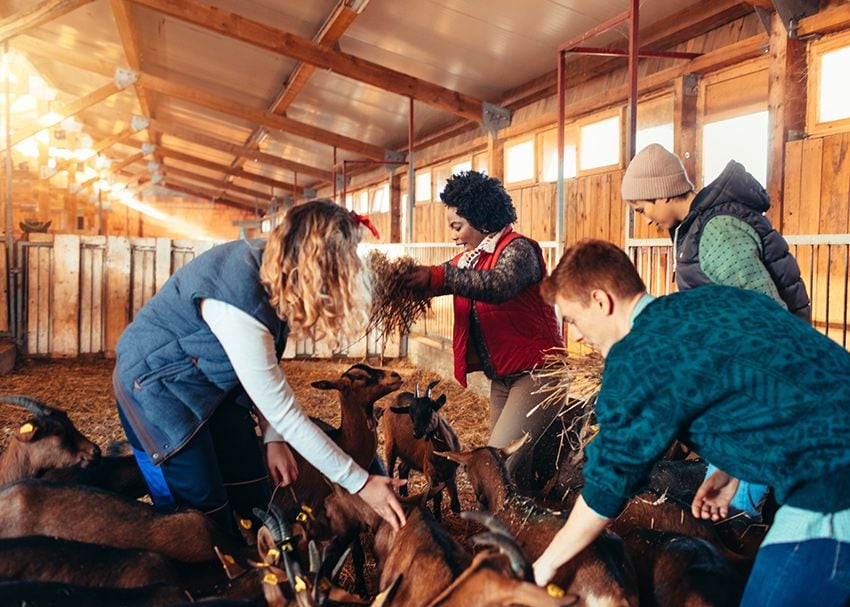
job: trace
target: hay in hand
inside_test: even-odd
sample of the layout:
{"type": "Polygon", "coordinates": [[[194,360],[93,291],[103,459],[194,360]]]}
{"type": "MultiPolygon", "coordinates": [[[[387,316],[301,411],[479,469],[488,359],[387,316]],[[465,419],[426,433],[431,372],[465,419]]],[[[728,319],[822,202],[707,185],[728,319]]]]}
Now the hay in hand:
{"type": "Polygon", "coordinates": [[[422,292],[407,288],[404,283],[405,277],[417,264],[413,258],[405,256],[390,260],[381,251],[373,250],[366,259],[372,275],[373,291],[372,309],[367,331],[374,332],[386,339],[397,334],[407,334],[412,326],[431,307],[430,300],[422,292]]]}
{"type": "Polygon", "coordinates": [[[565,348],[551,349],[544,357],[544,363],[531,372],[540,385],[535,394],[548,393],[538,406],[545,408],[551,406],[563,406],[560,416],[571,413],[572,421],[564,434],[577,438],[576,444],[570,444],[571,449],[575,451],[581,450],[595,436],[596,430],[591,424],[597,395],[599,391],[604,367],[604,359],[597,353],[570,356],[565,348]]]}

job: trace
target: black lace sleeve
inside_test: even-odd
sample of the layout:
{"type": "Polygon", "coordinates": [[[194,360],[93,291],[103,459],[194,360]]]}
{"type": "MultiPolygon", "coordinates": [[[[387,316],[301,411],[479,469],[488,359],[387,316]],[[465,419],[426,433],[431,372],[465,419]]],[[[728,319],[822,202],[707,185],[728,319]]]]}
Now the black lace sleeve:
{"type": "Polygon", "coordinates": [[[503,250],[494,268],[490,270],[461,269],[449,263],[445,263],[445,287],[453,294],[488,303],[502,303],[513,298],[529,286],[542,279],[543,271],[534,245],[527,238],[517,238],[503,250]]]}

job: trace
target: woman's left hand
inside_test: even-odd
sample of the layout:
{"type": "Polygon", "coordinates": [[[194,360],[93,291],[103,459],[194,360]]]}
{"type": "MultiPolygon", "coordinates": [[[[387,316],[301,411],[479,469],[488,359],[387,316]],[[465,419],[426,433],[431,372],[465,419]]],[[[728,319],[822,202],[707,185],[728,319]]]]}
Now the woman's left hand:
{"type": "Polygon", "coordinates": [[[266,456],[267,464],[273,485],[284,487],[289,485],[295,481],[298,477],[298,467],[293,454],[286,442],[270,442],[266,444],[266,456]]]}

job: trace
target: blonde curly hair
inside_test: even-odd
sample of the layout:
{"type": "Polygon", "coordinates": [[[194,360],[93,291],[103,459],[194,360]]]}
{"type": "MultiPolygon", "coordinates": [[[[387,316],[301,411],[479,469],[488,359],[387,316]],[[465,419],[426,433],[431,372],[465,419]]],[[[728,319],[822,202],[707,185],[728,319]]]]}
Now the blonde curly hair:
{"type": "Polygon", "coordinates": [[[361,239],[361,228],[346,209],[329,200],[313,201],[294,207],[287,212],[283,223],[272,232],[266,245],[260,270],[260,279],[278,316],[288,324],[292,336],[298,339],[309,337],[315,340],[330,339],[334,346],[351,342],[361,335],[367,323],[371,300],[367,271],[357,252],[357,247],[361,239]]]}

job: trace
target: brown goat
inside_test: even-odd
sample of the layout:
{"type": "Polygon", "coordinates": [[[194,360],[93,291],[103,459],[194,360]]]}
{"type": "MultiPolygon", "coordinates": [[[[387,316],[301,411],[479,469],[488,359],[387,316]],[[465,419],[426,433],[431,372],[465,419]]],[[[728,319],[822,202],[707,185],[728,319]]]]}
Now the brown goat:
{"type": "Polygon", "coordinates": [[[435,400],[431,398],[431,391],[439,381],[434,381],[427,386],[424,396],[420,396],[418,384],[414,395],[406,391],[398,395],[396,405],[391,407],[391,414],[385,415],[383,422],[386,458],[389,476],[393,477],[396,459],[400,457],[399,477],[406,479],[410,469],[422,472],[429,482],[429,494],[433,501],[433,512],[438,521],[441,517],[441,487],[445,486],[450,496],[452,512],[460,512],[456,481],[457,463],[436,455],[434,451],[460,451],[460,444],[456,435],[447,421],[439,412],[446,400],[445,393],[435,400]]]}
{"type": "MultiPolygon", "coordinates": [[[[477,448],[469,452],[443,454],[447,457],[466,466],[468,476],[479,502],[505,524],[529,559],[537,559],[542,553],[565,522],[564,516],[541,507],[528,498],[518,495],[509,477],[503,460],[523,445],[523,441],[515,441],[511,446],[501,450],[490,447],[477,448]]],[[[614,534],[606,532],[576,556],[557,570],[552,581],[568,592],[579,596],[586,603],[606,601],[609,605],[638,606],[638,591],[633,567],[620,538],[614,534]]]]}
{"type": "Polygon", "coordinates": [[[0,584],[0,605],[7,607],[88,607],[96,605],[100,607],[169,607],[185,604],[189,597],[178,587],[172,585],[160,583],[150,586],[135,588],[100,588],[79,586],[52,582],[11,582],[0,584]]]}
{"type": "MultiPolygon", "coordinates": [[[[311,384],[314,388],[322,390],[335,390],[339,392],[341,411],[341,424],[339,428],[327,430],[329,436],[362,467],[368,469],[376,456],[377,441],[374,406],[375,401],[399,388],[403,381],[398,373],[374,368],[359,363],[345,371],[339,379],[318,381],[311,384]]],[[[298,479],[291,486],[292,492],[301,503],[316,509],[331,491],[329,484],[321,474],[297,453],[295,455],[299,471],[298,479]]]]}
{"type": "Polygon", "coordinates": [[[407,524],[396,532],[361,499],[337,487],[325,503],[325,511],[330,528],[343,544],[360,531],[370,530],[375,533],[374,549],[380,572],[380,588],[390,587],[401,576],[392,604],[414,607],[426,605],[455,580],[470,564],[471,558],[464,548],[453,539],[434,519],[428,511],[416,505],[406,504],[407,524]]]}
{"type": "Polygon", "coordinates": [[[41,479],[69,485],[87,485],[115,493],[127,499],[137,499],[147,494],[149,489],[133,455],[103,456],[95,459],[91,464],[84,466],[79,465],[70,467],[49,469],[39,476],[41,479]]]}
{"type": "Polygon", "coordinates": [[[126,500],[114,494],[84,486],[66,486],[38,480],[24,480],[0,488],[0,537],[10,538],[32,535],[45,535],[89,543],[96,543],[122,548],[137,548],[161,553],[171,558],[186,562],[207,561],[214,558],[214,545],[230,552],[244,549],[237,546],[231,537],[221,532],[208,517],[195,509],[172,513],[161,513],[142,503],[126,500]]]}
{"type": "Polygon", "coordinates": [[[22,479],[39,476],[49,469],[76,466],[86,466],[100,456],[100,449],[77,430],[64,411],[49,406],[34,398],[18,395],[0,396],[0,401],[24,408],[34,415],[19,426],[8,446],[0,456],[0,486],[22,479]]]}

